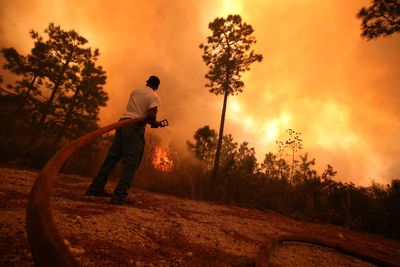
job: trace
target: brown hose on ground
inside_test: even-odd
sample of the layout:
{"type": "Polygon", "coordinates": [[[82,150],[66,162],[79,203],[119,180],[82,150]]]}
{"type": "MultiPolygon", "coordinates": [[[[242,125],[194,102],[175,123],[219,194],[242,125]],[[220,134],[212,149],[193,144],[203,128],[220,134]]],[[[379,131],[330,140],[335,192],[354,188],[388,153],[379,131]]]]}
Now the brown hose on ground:
{"type": "Polygon", "coordinates": [[[343,244],[336,242],[313,236],[294,235],[288,234],[290,235],[281,235],[273,236],[268,239],[264,242],[259,251],[257,259],[257,266],[264,267],[270,266],[270,260],[273,248],[275,246],[283,242],[297,242],[311,244],[329,248],[334,249],[340,252],[363,260],[379,266],[398,266],[398,264],[390,259],[384,259],[375,255],[372,255],[372,253],[367,253],[343,244]]]}
{"type": "MultiPolygon", "coordinates": [[[[56,228],[50,207],[50,189],[55,179],[56,174],[66,160],[79,149],[89,142],[112,130],[128,125],[132,123],[142,121],[142,119],[128,119],[104,127],[89,133],[75,140],[59,151],[48,161],[36,179],[31,191],[28,202],[26,218],[28,238],[29,243],[34,261],[37,266],[54,267],[80,266],[78,262],[64,243],[56,228]]],[[[277,243],[294,241],[313,244],[335,249],[341,252],[367,261],[382,266],[397,266],[397,264],[387,259],[382,259],[377,257],[337,243],[314,237],[294,235],[281,235],[269,238],[261,247],[257,260],[257,266],[268,267],[272,249],[277,243]]]]}
{"type": "Polygon", "coordinates": [[[31,190],[27,207],[26,220],[29,245],[31,250],[34,261],[36,266],[54,267],[79,266],[78,262],[64,243],[56,228],[50,207],[50,189],[55,179],[57,173],[65,161],[75,152],[89,142],[112,130],[143,120],[142,118],[125,120],[106,126],[86,134],[72,142],[56,153],[45,165],[36,179],[31,190]]]}

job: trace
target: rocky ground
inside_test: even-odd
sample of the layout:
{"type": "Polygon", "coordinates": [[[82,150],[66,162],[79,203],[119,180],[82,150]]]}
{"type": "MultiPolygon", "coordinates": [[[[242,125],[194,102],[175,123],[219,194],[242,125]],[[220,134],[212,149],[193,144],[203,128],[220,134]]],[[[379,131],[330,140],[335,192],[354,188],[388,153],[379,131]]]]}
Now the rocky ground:
{"type": "MultiPolygon", "coordinates": [[[[388,239],[377,235],[355,232],[333,225],[299,222],[271,212],[263,212],[176,197],[132,189],[130,196],[136,200],[135,204],[128,206],[118,206],[110,205],[107,198],[85,197],[84,192],[89,182],[88,178],[69,175],[59,175],[53,192],[52,203],[56,224],[64,241],[83,266],[254,266],[260,247],[265,239],[277,234],[302,234],[321,237],[352,246],[366,252],[370,252],[381,257],[397,261],[400,267],[400,241],[388,239]]],[[[29,191],[38,172],[0,167],[0,266],[33,266],[32,257],[28,246],[25,228],[25,212],[29,191]]],[[[274,249],[272,259],[274,266],[374,266],[364,261],[341,254],[333,250],[316,246],[291,242],[287,242],[274,249]]]]}

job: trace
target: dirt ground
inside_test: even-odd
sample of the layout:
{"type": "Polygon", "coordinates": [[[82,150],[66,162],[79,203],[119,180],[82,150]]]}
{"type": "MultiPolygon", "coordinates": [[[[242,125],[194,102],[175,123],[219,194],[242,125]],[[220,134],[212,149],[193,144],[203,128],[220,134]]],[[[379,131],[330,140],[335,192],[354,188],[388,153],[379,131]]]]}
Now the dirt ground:
{"type": "MultiPolygon", "coordinates": [[[[400,241],[388,239],[381,236],[351,231],[334,225],[309,223],[296,221],[272,212],[264,212],[200,201],[186,199],[134,189],[131,190],[130,197],[137,201],[131,206],[118,206],[110,205],[107,198],[88,197],[83,194],[91,179],[69,175],[58,175],[51,202],[57,227],[64,241],[83,266],[254,266],[260,247],[265,239],[277,234],[302,234],[321,237],[345,244],[380,257],[394,260],[400,267],[400,241]]],[[[33,266],[32,257],[29,249],[25,227],[25,215],[27,199],[34,180],[38,173],[34,171],[0,168],[0,266],[33,266]]],[[[375,266],[366,262],[323,247],[292,242],[287,242],[274,249],[272,256],[273,266],[375,266]]],[[[112,192],[112,183],[107,190],[112,192]]]]}

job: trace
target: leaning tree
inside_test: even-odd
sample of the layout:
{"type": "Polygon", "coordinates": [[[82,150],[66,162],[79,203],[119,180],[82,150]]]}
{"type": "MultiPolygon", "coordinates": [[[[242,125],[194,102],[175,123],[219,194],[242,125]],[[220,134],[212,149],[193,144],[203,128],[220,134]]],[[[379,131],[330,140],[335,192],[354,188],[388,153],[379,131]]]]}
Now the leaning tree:
{"type": "Polygon", "coordinates": [[[206,44],[200,44],[200,47],[203,51],[203,60],[209,68],[209,70],[205,77],[209,80],[206,85],[211,93],[218,95],[224,95],[219,134],[212,175],[213,180],[217,177],[222,144],[225,116],[228,96],[238,94],[243,91],[244,84],[241,78],[241,74],[246,71],[250,70],[250,66],[253,62],[262,60],[262,55],[255,53],[252,47],[256,42],[253,32],[252,26],[242,21],[241,15],[230,15],[226,18],[217,18],[208,25],[209,29],[212,31],[212,35],[208,36],[206,44]]]}

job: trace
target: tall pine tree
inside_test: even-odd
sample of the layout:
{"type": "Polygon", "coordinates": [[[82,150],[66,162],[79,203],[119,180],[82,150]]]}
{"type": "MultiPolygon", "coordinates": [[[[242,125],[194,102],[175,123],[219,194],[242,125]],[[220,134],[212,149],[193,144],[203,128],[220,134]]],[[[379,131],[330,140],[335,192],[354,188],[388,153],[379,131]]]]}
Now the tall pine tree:
{"type": "Polygon", "coordinates": [[[212,176],[214,180],[217,176],[222,144],[226,109],[228,96],[238,94],[243,90],[244,84],[241,78],[241,74],[246,71],[250,70],[250,65],[254,62],[262,60],[262,55],[253,53],[252,46],[257,42],[253,34],[253,30],[252,26],[242,21],[240,15],[230,15],[226,18],[217,18],[209,24],[208,28],[212,31],[212,35],[208,36],[206,44],[201,44],[200,47],[203,51],[203,60],[209,68],[209,72],[204,76],[210,81],[206,86],[210,88],[210,92],[219,95],[224,95],[219,134],[213,169],[212,176]]]}

